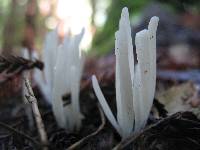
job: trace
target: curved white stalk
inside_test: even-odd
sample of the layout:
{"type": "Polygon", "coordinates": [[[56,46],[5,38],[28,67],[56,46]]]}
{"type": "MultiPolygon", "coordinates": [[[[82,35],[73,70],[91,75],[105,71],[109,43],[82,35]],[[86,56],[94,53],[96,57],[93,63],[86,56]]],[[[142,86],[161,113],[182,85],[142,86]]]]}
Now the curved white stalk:
{"type": "Polygon", "coordinates": [[[110,122],[117,131],[118,133],[122,135],[122,133],[121,129],[116,120],[108,104],[107,105],[107,101],[106,101],[104,96],[101,90],[95,75],[93,75],[92,78],[92,82],[93,88],[98,99],[100,104],[101,104],[103,110],[106,116],[110,122]]]}

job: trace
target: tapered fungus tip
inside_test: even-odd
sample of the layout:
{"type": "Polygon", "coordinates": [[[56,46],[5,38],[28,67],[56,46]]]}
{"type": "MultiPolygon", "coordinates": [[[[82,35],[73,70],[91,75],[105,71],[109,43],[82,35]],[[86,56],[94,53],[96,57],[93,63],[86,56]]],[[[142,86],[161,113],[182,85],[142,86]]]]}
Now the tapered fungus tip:
{"type": "Polygon", "coordinates": [[[121,15],[121,19],[125,18],[123,19],[129,19],[129,14],[127,6],[126,8],[125,6],[122,10],[121,15]]]}
{"type": "Polygon", "coordinates": [[[128,14],[128,8],[126,7],[125,6],[122,10],[122,14],[128,14]]]}
{"type": "Polygon", "coordinates": [[[159,17],[155,16],[151,18],[149,24],[148,28],[155,28],[156,29],[158,25],[159,19],[159,17]]]}
{"type": "Polygon", "coordinates": [[[153,16],[150,21],[152,20],[153,21],[158,22],[159,21],[159,17],[155,16],[153,16]]]}

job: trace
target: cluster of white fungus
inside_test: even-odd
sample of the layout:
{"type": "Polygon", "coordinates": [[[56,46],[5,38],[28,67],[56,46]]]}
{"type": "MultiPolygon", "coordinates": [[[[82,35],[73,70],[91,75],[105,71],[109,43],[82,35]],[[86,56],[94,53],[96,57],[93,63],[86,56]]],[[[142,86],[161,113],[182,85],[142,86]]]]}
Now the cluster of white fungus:
{"type": "MultiPolygon", "coordinates": [[[[79,128],[81,124],[81,120],[82,116],[80,111],[79,100],[80,82],[82,73],[83,63],[83,57],[81,56],[81,52],[79,48],[80,43],[84,34],[84,30],[79,34],[71,37],[65,36],[63,44],[59,44],[59,40],[57,30],[55,30],[47,34],[43,52],[42,59],[44,63],[45,67],[44,68],[44,72],[40,72],[39,70],[34,70],[34,78],[39,86],[46,99],[52,106],[55,117],[59,126],[68,130],[80,129],[79,128]],[[62,98],[65,93],[71,94],[71,103],[64,107],[62,98]]],[[[38,57],[36,53],[34,53],[34,57],[38,57]]]]}
{"type": "Polygon", "coordinates": [[[131,30],[128,10],[127,8],[123,8],[120,21],[119,22],[119,29],[115,35],[115,44],[116,66],[116,93],[117,115],[117,120],[114,116],[101,90],[97,80],[93,74],[92,81],[93,87],[96,95],[103,109],[105,114],[110,122],[121,136],[124,138],[128,137],[132,132],[137,132],[144,127],[148,118],[153,101],[155,89],[156,77],[156,32],[158,24],[159,18],[157,17],[152,17],[149,24],[148,29],[143,30],[137,33],[135,39],[137,58],[138,63],[134,67],[133,44],[132,46],[131,30]]]}
{"type": "MultiPolygon", "coordinates": [[[[123,8],[120,21],[119,22],[119,29],[115,35],[116,74],[116,94],[117,114],[117,118],[115,118],[102,92],[95,76],[92,76],[92,84],[97,97],[108,119],[120,135],[124,138],[128,137],[131,133],[135,133],[145,126],[150,112],[153,101],[155,91],[156,75],[156,34],[159,18],[157,17],[152,17],[149,23],[148,29],[143,30],[137,33],[135,39],[137,58],[138,63],[134,66],[133,46],[132,41],[128,9],[127,8],[123,8]]],[[[44,73],[37,70],[34,71],[34,78],[40,88],[46,99],[52,106],[55,117],[59,126],[68,130],[79,129],[81,125],[82,113],[81,115],[79,101],[80,83],[84,61],[79,48],[80,43],[84,34],[84,30],[79,34],[73,37],[65,36],[63,43],[60,46],[57,31],[56,29],[47,35],[44,47],[42,58],[45,64],[44,73]],[[63,105],[62,96],[66,93],[71,94],[71,103],[66,106],[63,105]]],[[[30,58],[38,58],[37,53],[34,52],[30,58]]],[[[28,54],[24,53],[25,57],[28,58],[28,54]]]]}
{"type": "Polygon", "coordinates": [[[82,72],[83,64],[83,60],[81,56],[81,51],[79,50],[79,46],[84,33],[84,31],[81,32],[81,33],[71,38],[65,37],[63,45],[59,46],[57,55],[57,59],[54,70],[53,91],[53,97],[52,104],[54,113],[57,120],[60,126],[69,130],[75,129],[79,128],[81,124],[81,120],[82,116],[80,112],[79,99],[80,81],[82,72]],[[65,92],[66,94],[66,92],[71,94],[71,104],[67,105],[68,106],[63,107],[63,102],[62,97],[65,92]]]}

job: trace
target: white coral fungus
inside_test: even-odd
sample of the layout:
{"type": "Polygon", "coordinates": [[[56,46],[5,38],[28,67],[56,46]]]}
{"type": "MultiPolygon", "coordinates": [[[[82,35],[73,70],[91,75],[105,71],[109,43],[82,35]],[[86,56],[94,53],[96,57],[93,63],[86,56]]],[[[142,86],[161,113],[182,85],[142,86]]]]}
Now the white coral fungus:
{"type": "Polygon", "coordinates": [[[148,118],[153,101],[155,89],[156,77],[156,32],[158,24],[159,18],[157,17],[152,17],[149,24],[148,29],[143,30],[137,33],[135,39],[137,58],[138,63],[134,69],[133,47],[132,43],[131,32],[128,9],[125,7],[122,11],[121,18],[119,22],[119,29],[115,35],[115,44],[116,66],[116,93],[117,115],[117,120],[114,116],[104,97],[97,80],[93,74],[92,81],[93,87],[97,97],[108,119],[121,136],[125,138],[133,132],[137,132],[144,127],[148,118]]]}
{"type": "Polygon", "coordinates": [[[52,105],[53,111],[57,122],[59,126],[68,130],[80,129],[82,115],[81,115],[79,103],[79,97],[80,83],[82,72],[83,65],[84,61],[79,48],[80,43],[84,34],[84,28],[81,33],[73,37],[65,36],[63,44],[59,45],[59,40],[56,29],[49,33],[46,38],[43,54],[43,59],[45,67],[44,70],[44,76],[39,70],[35,70],[34,77],[39,86],[48,102],[52,105]],[[71,94],[71,103],[64,107],[62,98],[65,93],[71,94]]]}

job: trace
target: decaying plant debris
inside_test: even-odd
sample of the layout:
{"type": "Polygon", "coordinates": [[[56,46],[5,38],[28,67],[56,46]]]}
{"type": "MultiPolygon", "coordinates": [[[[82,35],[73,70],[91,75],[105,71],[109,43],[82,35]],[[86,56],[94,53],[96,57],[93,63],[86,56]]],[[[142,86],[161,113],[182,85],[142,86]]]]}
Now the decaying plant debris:
{"type": "Polygon", "coordinates": [[[10,80],[23,72],[23,71],[28,70],[35,68],[42,70],[44,66],[42,62],[36,59],[35,61],[28,60],[22,57],[16,56],[10,55],[12,56],[5,56],[7,57],[1,56],[0,57],[0,71],[1,75],[0,84],[4,83],[9,80],[10,80]]]}

